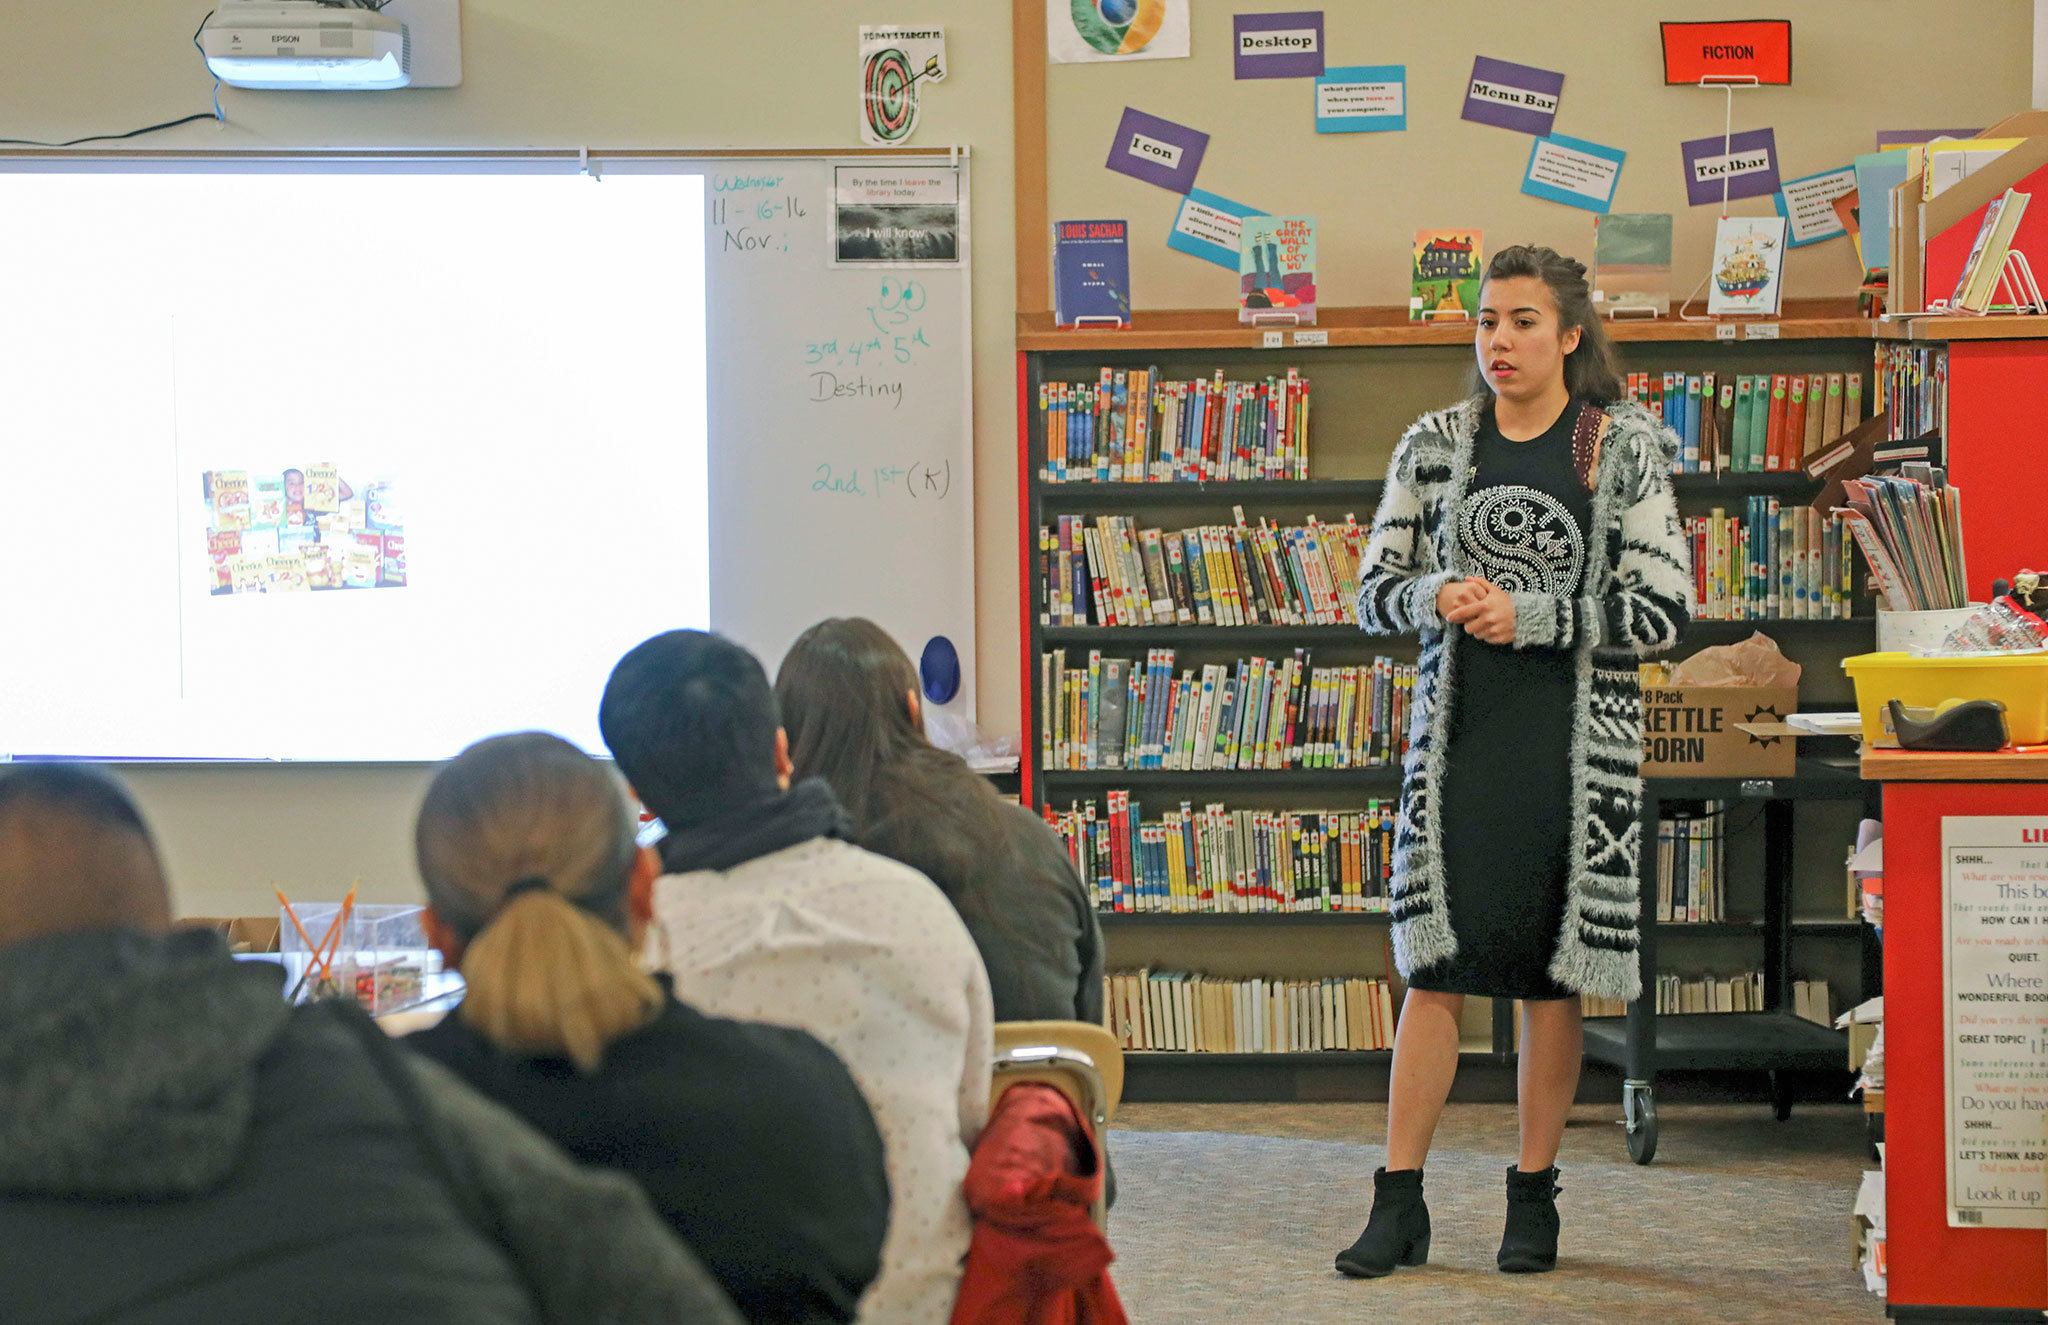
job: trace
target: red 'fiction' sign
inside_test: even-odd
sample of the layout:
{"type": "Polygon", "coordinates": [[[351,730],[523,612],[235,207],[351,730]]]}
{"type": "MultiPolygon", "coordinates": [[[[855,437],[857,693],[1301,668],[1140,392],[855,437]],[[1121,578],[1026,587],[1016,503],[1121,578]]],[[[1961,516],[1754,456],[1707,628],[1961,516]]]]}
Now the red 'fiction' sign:
{"type": "Polygon", "coordinates": [[[1754,80],[1760,84],[1786,85],[1791,82],[1791,23],[1787,19],[1702,22],[1661,22],[1666,84],[1696,84],[1703,79],[1754,80]]]}

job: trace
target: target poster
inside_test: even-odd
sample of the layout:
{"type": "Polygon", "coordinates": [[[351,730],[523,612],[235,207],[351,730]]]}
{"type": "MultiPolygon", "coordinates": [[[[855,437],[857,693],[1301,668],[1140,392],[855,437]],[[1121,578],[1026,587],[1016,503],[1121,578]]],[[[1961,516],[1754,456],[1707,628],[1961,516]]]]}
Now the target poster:
{"type": "Polygon", "coordinates": [[[1187,58],[1190,54],[1190,25],[1188,0],[1046,0],[1049,60],[1055,63],[1121,62],[1133,60],[1187,58]]]}
{"type": "Polygon", "coordinates": [[[863,142],[881,147],[905,142],[914,134],[920,119],[921,95],[928,84],[944,81],[945,71],[944,27],[862,26],[860,30],[860,125],[863,142]]]}

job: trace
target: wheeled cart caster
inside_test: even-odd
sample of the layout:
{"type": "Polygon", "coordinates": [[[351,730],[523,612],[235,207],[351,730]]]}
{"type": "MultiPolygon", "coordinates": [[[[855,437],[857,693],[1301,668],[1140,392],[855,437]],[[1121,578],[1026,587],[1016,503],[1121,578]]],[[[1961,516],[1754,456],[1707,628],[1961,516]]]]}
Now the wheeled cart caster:
{"type": "Polygon", "coordinates": [[[1624,1119],[1628,1152],[1636,1164],[1649,1165],[1654,1158],[1657,1146],[1658,1126],[1653,1087],[1649,1082],[1630,1080],[1624,1082],[1624,1119]]]}

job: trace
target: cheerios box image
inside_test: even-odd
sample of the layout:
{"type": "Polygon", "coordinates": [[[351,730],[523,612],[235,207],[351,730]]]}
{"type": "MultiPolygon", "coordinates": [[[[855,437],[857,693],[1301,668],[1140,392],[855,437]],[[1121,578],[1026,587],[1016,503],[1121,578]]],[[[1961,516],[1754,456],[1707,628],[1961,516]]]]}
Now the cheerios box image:
{"type": "Polygon", "coordinates": [[[1783,718],[1796,711],[1797,687],[1726,687],[1646,685],[1643,690],[1643,776],[1648,777],[1710,777],[1781,778],[1796,772],[1796,741],[1783,725],[1783,718]]]}

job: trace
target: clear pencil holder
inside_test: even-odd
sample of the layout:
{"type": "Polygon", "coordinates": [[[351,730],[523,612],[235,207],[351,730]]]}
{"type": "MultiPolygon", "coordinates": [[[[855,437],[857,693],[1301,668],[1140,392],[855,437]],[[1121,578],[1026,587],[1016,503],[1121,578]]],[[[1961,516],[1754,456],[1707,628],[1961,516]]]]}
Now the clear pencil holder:
{"type": "Polygon", "coordinates": [[[286,990],[298,1001],[320,998],[352,997],[372,1016],[398,1011],[421,1001],[429,974],[438,970],[439,962],[427,943],[422,925],[423,909],[419,905],[358,903],[342,922],[338,940],[327,940],[327,959],[318,965],[306,939],[318,946],[330,935],[342,905],[317,902],[295,905],[299,923],[296,927],[288,913],[281,912],[281,959],[287,976],[286,990]]]}

